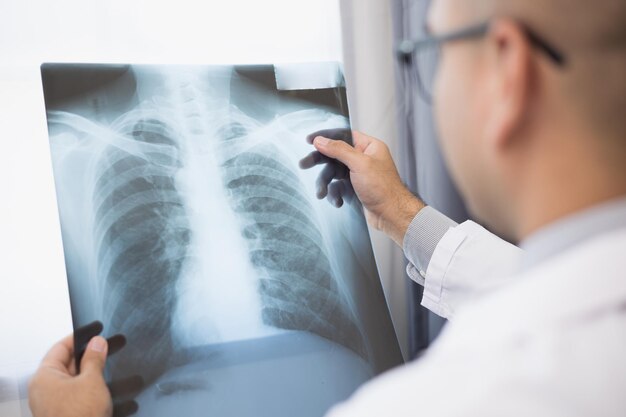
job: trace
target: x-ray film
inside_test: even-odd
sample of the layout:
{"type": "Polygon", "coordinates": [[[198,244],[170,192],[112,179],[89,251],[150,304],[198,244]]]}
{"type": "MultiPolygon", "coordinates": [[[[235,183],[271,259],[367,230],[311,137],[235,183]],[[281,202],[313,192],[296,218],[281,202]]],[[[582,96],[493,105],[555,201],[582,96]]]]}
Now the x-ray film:
{"type": "Polygon", "coordinates": [[[78,328],[98,319],[104,324],[104,336],[122,334],[127,346],[109,358],[106,371],[116,405],[132,399],[139,405],[138,416],[320,417],[335,403],[345,399],[368,379],[400,363],[402,359],[375,264],[365,220],[357,199],[348,199],[340,210],[316,198],[316,182],[322,167],[302,171],[297,162],[314,150],[305,137],[323,129],[350,129],[345,90],[338,64],[283,66],[195,66],[43,64],[42,73],[51,150],[74,327],[78,328]],[[123,382],[140,376],[141,385],[125,391],[123,382]]]}

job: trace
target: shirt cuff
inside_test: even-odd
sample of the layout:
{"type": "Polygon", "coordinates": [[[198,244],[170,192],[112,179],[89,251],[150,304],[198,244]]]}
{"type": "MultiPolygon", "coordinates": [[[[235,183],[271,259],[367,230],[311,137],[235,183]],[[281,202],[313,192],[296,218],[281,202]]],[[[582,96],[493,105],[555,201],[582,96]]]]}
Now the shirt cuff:
{"type": "Polygon", "coordinates": [[[450,228],[456,227],[458,224],[440,212],[429,206],[427,206],[418,212],[410,224],[405,235],[403,242],[403,249],[406,257],[411,264],[407,267],[407,272],[410,278],[423,285],[424,279],[431,259],[437,246],[440,241],[450,228]],[[421,277],[418,278],[418,273],[421,277]]]}

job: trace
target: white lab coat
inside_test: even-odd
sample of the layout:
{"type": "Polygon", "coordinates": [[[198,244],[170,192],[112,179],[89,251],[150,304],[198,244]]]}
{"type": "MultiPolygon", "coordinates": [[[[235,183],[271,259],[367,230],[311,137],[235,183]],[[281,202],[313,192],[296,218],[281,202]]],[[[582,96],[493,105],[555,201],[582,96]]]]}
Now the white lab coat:
{"type": "Polygon", "coordinates": [[[520,251],[507,245],[474,223],[466,222],[448,232],[435,250],[426,275],[424,304],[433,311],[451,319],[440,337],[423,357],[414,362],[391,371],[365,385],[347,402],[332,409],[328,417],[470,416],[474,417],[505,416],[626,417],[626,229],[605,233],[580,244],[524,272],[511,275],[511,268],[519,263],[520,251]]]}

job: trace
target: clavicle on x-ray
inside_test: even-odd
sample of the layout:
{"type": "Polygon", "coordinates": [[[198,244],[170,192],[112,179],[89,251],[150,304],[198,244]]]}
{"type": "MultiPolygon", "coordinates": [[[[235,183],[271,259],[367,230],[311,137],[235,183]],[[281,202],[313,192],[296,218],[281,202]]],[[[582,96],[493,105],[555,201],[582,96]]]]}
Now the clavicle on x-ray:
{"type": "MultiPolygon", "coordinates": [[[[74,326],[79,327],[97,319],[103,322],[106,335],[123,334],[128,345],[109,359],[106,375],[112,381],[140,375],[145,385],[133,397],[139,406],[138,416],[319,417],[370,378],[402,362],[401,356],[375,265],[363,213],[356,198],[339,209],[315,198],[319,168],[303,171],[297,162],[313,150],[305,137],[322,129],[349,128],[345,89],[337,64],[309,66],[186,66],[45,64],[42,68],[50,140],[74,326]]],[[[113,392],[115,402],[129,395],[113,392]]]]}

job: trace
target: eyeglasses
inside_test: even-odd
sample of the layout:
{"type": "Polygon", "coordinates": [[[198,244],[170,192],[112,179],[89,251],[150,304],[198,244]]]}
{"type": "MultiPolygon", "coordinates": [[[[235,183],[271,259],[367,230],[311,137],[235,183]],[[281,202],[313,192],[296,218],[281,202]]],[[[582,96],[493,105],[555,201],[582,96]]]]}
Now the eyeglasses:
{"type": "MultiPolygon", "coordinates": [[[[415,65],[414,72],[419,93],[423,100],[431,104],[433,100],[432,90],[437,70],[441,46],[445,43],[460,40],[478,38],[487,35],[490,25],[490,21],[478,25],[472,26],[453,32],[436,36],[428,36],[415,40],[405,40],[400,43],[397,48],[398,57],[407,65],[415,65]]],[[[547,56],[553,63],[560,67],[564,66],[566,62],[565,56],[561,52],[528,28],[524,28],[526,35],[531,43],[547,56]]]]}

